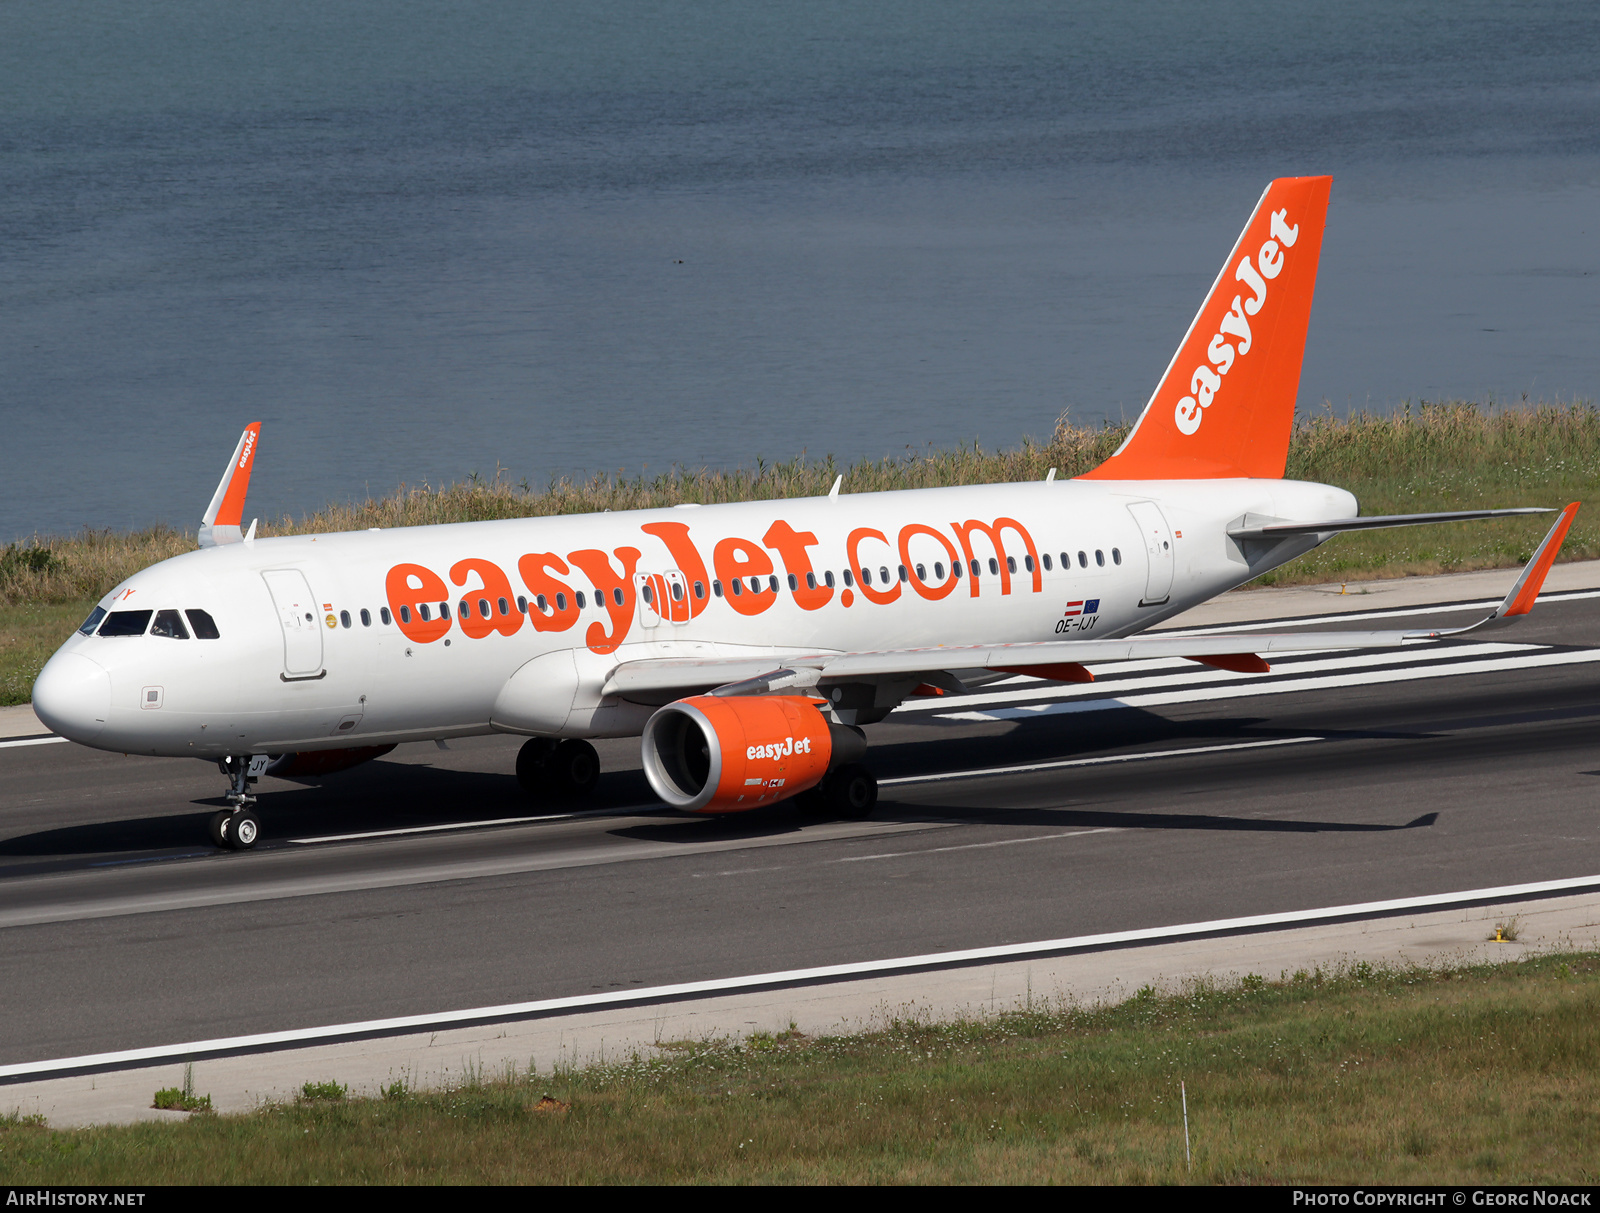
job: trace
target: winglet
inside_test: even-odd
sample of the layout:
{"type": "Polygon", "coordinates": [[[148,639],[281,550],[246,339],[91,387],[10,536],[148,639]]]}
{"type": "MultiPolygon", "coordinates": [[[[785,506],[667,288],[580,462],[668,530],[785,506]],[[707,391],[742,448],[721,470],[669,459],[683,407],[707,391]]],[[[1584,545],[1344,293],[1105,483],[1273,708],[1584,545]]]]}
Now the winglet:
{"type": "Polygon", "coordinates": [[[1510,617],[1529,613],[1555,560],[1581,503],[1574,502],[1567,505],[1496,612],[1494,617],[1510,617]]]}
{"type": "Polygon", "coordinates": [[[243,509],[261,426],[260,421],[250,423],[243,432],[203,518],[198,541],[204,547],[239,542],[244,538],[241,527],[243,509]]]}
{"type": "Polygon", "coordinates": [[[1478,623],[1463,628],[1425,633],[1415,633],[1412,638],[1431,638],[1453,637],[1480,630],[1490,630],[1510,625],[1517,617],[1530,613],[1581,504],[1574,501],[1566,506],[1535,552],[1506,597],[1493,613],[1478,623]]]}

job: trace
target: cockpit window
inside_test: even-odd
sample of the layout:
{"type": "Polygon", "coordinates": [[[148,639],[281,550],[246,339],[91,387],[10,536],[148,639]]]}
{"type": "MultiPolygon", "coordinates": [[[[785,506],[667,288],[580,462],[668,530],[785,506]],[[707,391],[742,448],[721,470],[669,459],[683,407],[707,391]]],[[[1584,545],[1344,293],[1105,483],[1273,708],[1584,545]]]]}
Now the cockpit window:
{"type": "Polygon", "coordinates": [[[93,635],[96,629],[107,613],[104,608],[96,606],[88,617],[78,630],[86,636],[93,635]]]}
{"type": "Polygon", "coordinates": [[[167,609],[157,611],[150,635],[183,640],[190,639],[178,610],[167,609]]]}
{"type": "Polygon", "coordinates": [[[213,619],[208,612],[198,609],[187,609],[186,613],[194,635],[198,639],[207,640],[219,638],[219,632],[213,619]]]}
{"type": "Polygon", "coordinates": [[[143,635],[149,624],[153,612],[149,610],[125,611],[112,612],[107,616],[98,633],[100,637],[113,636],[134,636],[143,635]]]}

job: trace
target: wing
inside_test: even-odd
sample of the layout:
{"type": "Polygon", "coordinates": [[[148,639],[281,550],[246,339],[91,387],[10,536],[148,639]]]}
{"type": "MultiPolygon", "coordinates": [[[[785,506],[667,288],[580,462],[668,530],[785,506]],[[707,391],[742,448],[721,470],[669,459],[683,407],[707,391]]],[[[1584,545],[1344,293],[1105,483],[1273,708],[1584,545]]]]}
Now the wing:
{"type": "Polygon", "coordinates": [[[1510,624],[1529,612],[1557,555],[1580,504],[1569,503],[1533,555],[1509,593],[1489,616],[1467,627],[1446,630],[1340,631],[1285,633],[1236,633],[1219,636],[1134,636],[1121,639],[1053,641],[804,655],[645,659],[619,663],[604,685],[603,694],[645,702],[709,691],[718,694],[741,695],[824,688],[831,684],[886,682],[927,683],[942,690],[964,692],[969,681],[1021,673],[1061,681],[1092,681],[1087,664],[1175,657],[1245,672],[1267,672],[1270,668],[1260,654],[1367,649],[1426,643],[1510,624]]]}

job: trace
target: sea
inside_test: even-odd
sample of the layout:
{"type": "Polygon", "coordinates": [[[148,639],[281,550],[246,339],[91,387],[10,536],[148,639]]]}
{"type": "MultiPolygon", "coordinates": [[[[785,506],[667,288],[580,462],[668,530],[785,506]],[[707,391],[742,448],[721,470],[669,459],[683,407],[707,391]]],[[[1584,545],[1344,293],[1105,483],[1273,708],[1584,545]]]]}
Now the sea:
{"type": "Polygon", "coordinates": [[[1047,437],[1062,414],[1083,425],[1136,417],[1265,185],[1274,176],[1332,173],[1334,184],[1298,407],[1343,414],[1455,398],[1514,405],[1600,397],[1600,4],[1461,0],[1047,3],[1022,0],[438,2],[6,0],[0,7],[0,540],[159,523],[194,529],[244,424],[264,423],[246,516],[277,517],[408,488],[497,475],[538,488],[557,476],[628,475],[832,455],[845,463],[975,443],[992,450],[1047,437]]]}

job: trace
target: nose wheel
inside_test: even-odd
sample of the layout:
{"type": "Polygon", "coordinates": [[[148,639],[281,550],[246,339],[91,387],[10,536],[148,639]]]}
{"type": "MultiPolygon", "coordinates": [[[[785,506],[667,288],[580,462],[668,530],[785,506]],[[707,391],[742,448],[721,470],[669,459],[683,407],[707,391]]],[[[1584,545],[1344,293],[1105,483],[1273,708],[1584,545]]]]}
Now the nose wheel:
{"type": "Polygon", "coordinates": [[[247,850],[253,848],[260,836],[260,821],[252,809],[242,809],[237,811],[225,810],[216,813],[210,820],[210,836],[214,845],[221,849],[247,850]]]}
{"type": "Polygon", "coordinates": [[[269,760],[269,755],[242,755],[226,757],[218,761],[219,770],[230,780],[230,789],[225,797],[233,808],[218,812],[209,821],[209,834],[214,845],[223,849],[246,850],[253,848],[260,836],[260,821],[253,809],[257,799],[251,790],[269,760]]]}

